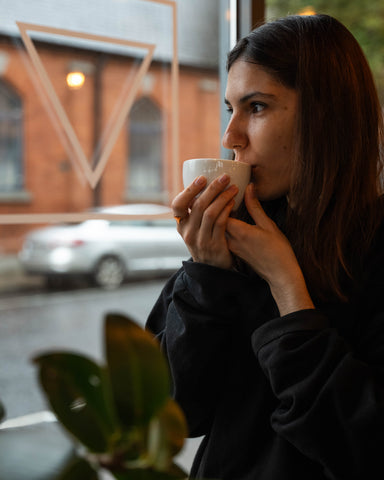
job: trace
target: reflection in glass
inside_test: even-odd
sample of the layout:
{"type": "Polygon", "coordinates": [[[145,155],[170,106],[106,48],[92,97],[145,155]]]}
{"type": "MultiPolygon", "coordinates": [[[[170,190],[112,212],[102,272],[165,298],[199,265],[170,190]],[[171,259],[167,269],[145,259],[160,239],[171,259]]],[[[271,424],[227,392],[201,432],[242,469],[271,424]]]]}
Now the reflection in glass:
{"type": "Polygon", "coordinates": [[[120,310],[143,323],[170,271],[174,271],[189,254],[184,246],[176,263],[173,258],[177,252],[175,244],[182,241],[169,210],[151,226],[152,219],[131,229],[120,214],[94,221],[99,225],[110,221],[110,228],[89,231],[88,243],[77,236],[72,243],[65,231],[76,231],[75,227],[63,229],[60,222],[82,220],[97,208],[145,205],[147,215],[149,202],[167,209],[181,185],[181,168],[184,160],[200,156],[217,157],[220,153],[220,110],[221,100],[219,76],[219,0],[116,0],[49,2],[45,0],[12,0],[2,12],[0,19],[0,362],[0,398],[4,403],[8,419],[47,410],[36,381],[36,371],[29,360],[40,350],[52,347],[74,349],[98,358],[102,357],[101,324],[105,312],[120,310]],[[34,252],[42,262],[50,262],[59,273],[64,271],[70,259],[76,257],[76,273],[72,276],[29,274],[22,261],[28,255],[31,260],[34,252]],[[113,234],[120,231],[119,242],[132,256],[123,266],[131,276],[112,291],[92,286],[121,275],[122,268],[113,234]],[[56,244],[44,250],[41,244],[28,242],[32,235],[45,226],[59,230],[56,244]],[[91,264],[85,278],[80,275],[80,263],[86,260],[85,245],[108,248],[106,254],[91,264]],[[122,118],[100,176],[94,175],[116,124],[122,118]],[[28,34],[41,64],[40,70],[36,67],[19,26],[28,24],[28,34]],[[85,82],[81,88],[70,88],[66,80],[69,72],[82,72],[85,82]],[[54,95],[62,108],[61,116],[52,105],[54,95]],[[132,253],[133,229],[140,237],[132,253]],[[51,93],[40,76],[44,72],[52,87],[51,93]],[[87,169],[77,160],[82,150],[87,169]],[[71,128],[78,145],[67,137],[71,128]],[[67,129],[63,128],[63,117],[67,122],[67,129]]]}

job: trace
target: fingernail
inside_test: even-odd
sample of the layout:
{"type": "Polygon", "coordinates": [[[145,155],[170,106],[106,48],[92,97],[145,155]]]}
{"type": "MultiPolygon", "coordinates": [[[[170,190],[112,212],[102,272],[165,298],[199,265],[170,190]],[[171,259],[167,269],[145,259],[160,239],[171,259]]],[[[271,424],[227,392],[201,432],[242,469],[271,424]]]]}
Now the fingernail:
{"type": "Polygon", "coordinates": [[[228,176],[230,175],[223,173],[225,174],[222,174],[219,178],[219,182],[222,183],[226,183],[228,182],[230,177],[228,176]]]}
{"type": "Polygon", "coordinates": [[[199,185],[203,184],[205,180],[205,177],[201,175],[199,176],[194,180],[194,184],[199,185]]]}

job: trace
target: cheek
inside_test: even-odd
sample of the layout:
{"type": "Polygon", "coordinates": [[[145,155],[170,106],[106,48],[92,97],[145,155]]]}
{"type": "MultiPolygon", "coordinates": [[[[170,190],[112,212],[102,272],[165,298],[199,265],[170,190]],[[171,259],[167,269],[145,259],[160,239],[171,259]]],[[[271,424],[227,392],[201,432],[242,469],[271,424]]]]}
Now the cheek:
{"type": "Polygon", "coordinates": [[[279,132],[275,140],[277,148],[280,148],[281,155],[290,159],[293,154],[294,148],[294,138],[293,127],[287,128],[286,124],[279,132]]]}
{"type": "Polygon", "coordinates": [[[263,159],[262,163],[276,164],[281,168],[282,164],[287,162],[290,163],[291,156],[293,155],[294,137],[294,123],[292,118],[283,117],[276,118],[276,116],[265,121],[256,123],[249,132],[249,137],[252,139],[253,149],[259,159],[263,159]]]}
{"type": "Polygon", "coordinates": [[[281,132],[269,130],[262,135],[254,137],[254,148],[264,160],[271,164],[269,165],[278,164],[280,168],[280,163],[285,163],[286,159],[292,155],[292,140],[290,136],[281,134],[281,132]]]}

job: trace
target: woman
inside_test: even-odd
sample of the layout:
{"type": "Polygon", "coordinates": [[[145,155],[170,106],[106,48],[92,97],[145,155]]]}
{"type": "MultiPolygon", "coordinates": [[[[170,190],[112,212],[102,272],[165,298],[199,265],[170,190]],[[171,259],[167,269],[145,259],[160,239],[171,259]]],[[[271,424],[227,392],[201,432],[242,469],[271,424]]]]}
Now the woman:
{"type": "Polygon", "coordinates": [[[147,327],[158,336],[171,366],[175,397],[186,414],[191,436],[204,436],[190,475],[197,478],[274,480],[279,479],[363,479],[384,477],[384,303],[384,225],[380,181],[383,147],[383,129],[380,105],[369,68],[357,41],[336,19],[323,15],[303,17],[293,16],[263,25],[241,40],[228,56],[228,80],[225,101],[232,115],[222,141],[225,147],[234,151],[236,160],[252,164],[252,181],[246,192],[243,213],[232,219],[231,214],[236,187],[226,189],[229,179],[225,175],[209,185],[196,200],[206,183],[201,176],[175,198],[172,205],[179,230],[193,258],[167,283],[148,320],[147,327]]]}

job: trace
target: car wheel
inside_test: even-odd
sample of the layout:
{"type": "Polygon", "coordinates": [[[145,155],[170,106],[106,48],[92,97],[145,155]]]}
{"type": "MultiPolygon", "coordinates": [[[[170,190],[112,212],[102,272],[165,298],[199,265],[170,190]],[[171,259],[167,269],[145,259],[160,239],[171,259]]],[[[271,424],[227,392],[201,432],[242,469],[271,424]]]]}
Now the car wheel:
{"type": "Polygon", "coordinates": [[[125,275],[125,271],[124,267],[122,263],[117,257],[111,256],[106,256],[99,261],[95,269],[94,275],[94,279],[97,285],[103,288],[108,289],[112,289],[116,288],[121,285],[124,279],[125,275]]]}

